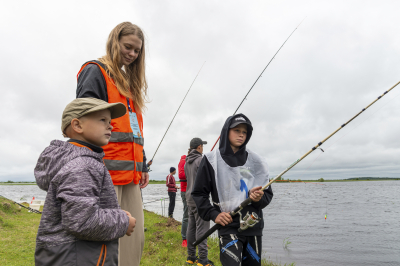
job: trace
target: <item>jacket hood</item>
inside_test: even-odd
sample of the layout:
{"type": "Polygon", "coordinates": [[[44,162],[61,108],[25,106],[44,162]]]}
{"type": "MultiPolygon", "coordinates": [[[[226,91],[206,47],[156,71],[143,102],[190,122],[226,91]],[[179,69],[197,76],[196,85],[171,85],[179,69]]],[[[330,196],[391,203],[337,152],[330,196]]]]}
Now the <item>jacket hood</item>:
{"type": "Polygon", "coordinates": [[[51,181],[64,166],[69,162],[73,160],[78,157],[85,156],[93,157],[95,159],[101,162],[103,157],[104,157],[104,153],[97,153],[87,148],[78,147],[70,143],[58,140],[53,140],[50,144],[41,154],[38,159],[37,164],[34,170],[34,174],[36,179],[37,185],[43,190],[48,191],[49,186],[51,181]]]}
{"type": "Polygon", "coordinates": [[[196,150],[194,149],[192,149],[189,154],[186,158],[186,162],[190,164],[192,164],[197,158],[202,157],[202,154],[196,150]]]}
{"type": "Polygon", "coordinates": [[[182,155],[181,158],[181,160],[185,160],[187,156],[186,155],[182,155]]]}
{"type": "Polygon", "coordinates": [[[223,127],[221,131],[220,137],[219,150],[222,157],[227,164],[232,167],[235,167],[244,165],[247,159],[246,146],[250,139],[252,135],[253,128],[248,126],[246,139],[243,145],[239,149],[235,154],[231,147],[229,140],[229,135],[230,125],[234,123],[238,120],[246,120],[247,124],[251,125],[251,121],[243,114],[237,114],[227,118],[223,127]]]}

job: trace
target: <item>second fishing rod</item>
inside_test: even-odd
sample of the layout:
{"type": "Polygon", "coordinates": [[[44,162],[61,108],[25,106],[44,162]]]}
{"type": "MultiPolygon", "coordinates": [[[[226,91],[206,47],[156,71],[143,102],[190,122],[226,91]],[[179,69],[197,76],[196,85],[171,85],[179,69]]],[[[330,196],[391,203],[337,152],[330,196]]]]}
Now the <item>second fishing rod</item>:
{"type": "MultiPolygon", "coordinates": [[[[246,99],[249,94],[258,81],[262,76],[265,71],[269,66],[279,52],[290,38],[300,25],[301,25],[305,18],[299,23],[299,24],[291,33],[287,38],[276,52],[262,71],[253,84],[249,90],[246,94],[233,114],[234,115],[235,115],[243,103],[246,99]]],[[[217,140],[213,146],[211,150],[212,151],[220,139],[220,135],[217,140]]]]}
{"type": "MultiPolygon", "coordinates": [[[[197,78],[204,65],[207,62],[204,62],[201,67],[194,79],[184,97],[177,110],[170,123],[161,140],[153,156],[149,162],[150,163],[152,163],[156,155],[158,150],[162,143],[166,135],[174,120],[181,107],[187,96],[197,78]]],[[[150,168],[149,169],[150,171],[150,168]]]]}
{"type": "MultiPolygon", "coordinates": [[[[393,89],[400,84],[400,81],[393,86],[388,90],[379,96],[374,101],[364,108],[350,119],[329,135],[315,146],[313,147],[306,153],[274,178],[261,188],[262,191],[266,189],[274,182],[281,177],[296,165],[310,154],[317,149],[324,143],[343,128],[351,122],[357,117],[365,111],[389,92],[393,89]]],[[[255,226],[254,225],[259,222],[259,218],[253,215],[246,215],[240,222],[239,232],[245,230],[249,227],[255,226]]],[[[216,224],[211,228],[201,237],[194,242],[193,245],[196,246],[217,230],[223,226],[219,224],[216,224]]],[[[233,217],[240,213],[242,209],[252,203],[251,197],[249,197],[233,210],[229,214],[233,217]]]]}

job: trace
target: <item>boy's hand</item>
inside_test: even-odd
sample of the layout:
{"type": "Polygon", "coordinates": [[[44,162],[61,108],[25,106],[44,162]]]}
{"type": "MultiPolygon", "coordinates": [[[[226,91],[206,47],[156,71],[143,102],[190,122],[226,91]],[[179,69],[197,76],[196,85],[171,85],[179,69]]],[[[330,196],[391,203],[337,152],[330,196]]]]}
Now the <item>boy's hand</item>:
{"type": "Polygon", "coordinates": [[[233,221],[232,218],[228,212],[223,212],[219,214],[215,220],[215,223],[219,224],[223,226],[224,226],[232,222],[233,221]]]}
{"type": "Polygon", "coordinates": [[[180,189],[180,187],[179,186],[175,186],[176,189],[180,189]]]}
{"type": "Polygon", "coordinates": [[[257,202],[261,200],[261,199],[264,194],[265,193],[261,190],[259,190],[263,187],[262,186],[256,187],[255,187],[250,190],[249,192],[249,196],[253,202],[257,202]]]}
{"type": "Polygon", "coordinates": [[[136,223],[136,219],[134,217],[130,216],[129,217],[129,224],[126,234],[127,236],[131,236],[132,232],[134,232],[134,230],[136,223]]]}
{"type": "Polygon", "coordinates": [[[127,217],[131,217],[131,215],[128,211],[122,210],[129,216],[127,217]]]}

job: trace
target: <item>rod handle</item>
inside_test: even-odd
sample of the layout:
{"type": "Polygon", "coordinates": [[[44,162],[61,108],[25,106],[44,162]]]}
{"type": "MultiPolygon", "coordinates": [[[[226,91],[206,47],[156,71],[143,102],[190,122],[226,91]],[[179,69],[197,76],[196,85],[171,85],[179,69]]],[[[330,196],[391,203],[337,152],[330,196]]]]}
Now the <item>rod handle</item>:
{"type": "Polygon", "coordinates": [[[239,211],[250,204],[252,201],[250,197],[245,200],[237,207],[230,213],[232,217],[236,215],[238,211],[239,211]]]}
{"type": "MultiPolygon", "coordinates": [[[[196,246],[209,236],[214,232],[222,227],[222,225],[218,224],[216,224],[211,228],[201,237],[192,244],[195,246],[196,246]]],[[[230,214],[232,217],[236,215],[238,211],[250,204],[253,201],[249,198],[248,198],[242,202],[236,209],[231,212],[230,213],[230,214]]]]}
{"type": "Polygon", "coordinates": [[[196,240],[193,244],[195,247],[199,244],[214,232],[223,226],[219,224],[216,224],[208,230],[203,236],[196,240]]]}

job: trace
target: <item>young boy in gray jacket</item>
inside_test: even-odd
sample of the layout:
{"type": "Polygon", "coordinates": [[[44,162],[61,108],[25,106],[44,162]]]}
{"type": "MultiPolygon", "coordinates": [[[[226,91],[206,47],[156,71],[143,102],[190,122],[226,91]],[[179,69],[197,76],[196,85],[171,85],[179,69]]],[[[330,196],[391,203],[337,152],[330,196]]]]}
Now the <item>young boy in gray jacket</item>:
{"type": "Polygon", "coordinates": [[[129,213],[120,209],[112,181],[108,171],[103,162],[104,153],[101,147],[107,144],[111,137],[111,119],[117,118],[126,114],[126,107],[121,103],[110,104],[102,100],[90,98],[80,98],[72,101],[65,109],[62,116],[62,131],[63,135],[70,138],[67,142],[55,140],[43,151],[38,160],[34,173],[38,186],[47,192],[45,203],[37,235],[35,255],[35,265],[39,266],[76,265],[118,265],[118,239],[126,234],[130,236],[134,229],[136,221],[129,213]]]}

